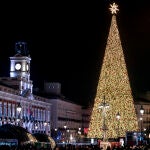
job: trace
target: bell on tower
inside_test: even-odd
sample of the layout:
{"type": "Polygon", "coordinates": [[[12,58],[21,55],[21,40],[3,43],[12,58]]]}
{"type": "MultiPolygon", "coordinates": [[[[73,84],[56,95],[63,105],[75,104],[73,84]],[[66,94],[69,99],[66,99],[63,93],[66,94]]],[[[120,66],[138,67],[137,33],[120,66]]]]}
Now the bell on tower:
{"type": "Polygon", "coordinates": [[[29,54],[29,53],[27,49],[27,43],[25,42],[16,42],[15,45],[15,49],[16,53],[24,56],[28,56],[29,54]]]}

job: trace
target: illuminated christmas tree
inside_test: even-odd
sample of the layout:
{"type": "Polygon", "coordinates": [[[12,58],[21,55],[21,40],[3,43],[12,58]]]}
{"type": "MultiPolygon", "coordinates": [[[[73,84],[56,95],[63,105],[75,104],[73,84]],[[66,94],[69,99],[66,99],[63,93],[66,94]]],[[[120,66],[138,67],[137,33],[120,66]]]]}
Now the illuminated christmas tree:
{"type": "Polygon", "coordinates": [[[111,10],[112,16],[111,24],[109,33],[106,46],[104,57],[101,69],[99,81],[98,83],[96,95],[92,112],[91,116],[91,120],[89,126],[88,137],[91,138],[103,138],[103,140],[110,138],[125,137],[127,131],[131,132],[132,131],[138,131],[138,122],[135,109],[134,102],[130,85],[127,69],[124,56],[120,38],[116,20],[116,14],[119,9],[118,8],[118,4],[117,6],[114,2],[109,9],[111,10]]]}

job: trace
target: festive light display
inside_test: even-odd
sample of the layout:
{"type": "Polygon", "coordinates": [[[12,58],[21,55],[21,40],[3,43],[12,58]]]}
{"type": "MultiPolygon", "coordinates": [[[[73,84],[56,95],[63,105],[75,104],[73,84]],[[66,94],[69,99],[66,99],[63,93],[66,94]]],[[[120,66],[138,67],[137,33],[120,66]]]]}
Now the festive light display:
{"type": "Polygon", "coordinates": [[[114,3],[112,4],[110,9],[112,14],[112,18],[108,37],[105,52],[103,61],[101,69],[99,81],[98,83],[96,95],[92,112],[91,117],[91,119],[87,136],[90,138],[104,138],[104,131],[106,136],[108,140],[108,138],[117,138],[118,134],[121,137],[125,137],[127,131],[137,131],[139,130],[138,126],[138,122],[135,109],[134,102],[130,85],[127,69],[124,56],[120,38],[116,20],[116,11],[120,10],[117,7],[119,6],[114,3]],[[109,108],[105,112],[105,117],[103,117],[103,110],[100,106],[104,103],[104,96],[105,98],[105,103],[109,104],[109,108]],[[116,116],[118,112],[120,114],[120,118],[118,119],[117,120],[116,116]],[[107,130],[104,130],[103,128],[104,124],[107,128],[107,130]],[[119,120],[119,124],[118,123],[119,120]]]}

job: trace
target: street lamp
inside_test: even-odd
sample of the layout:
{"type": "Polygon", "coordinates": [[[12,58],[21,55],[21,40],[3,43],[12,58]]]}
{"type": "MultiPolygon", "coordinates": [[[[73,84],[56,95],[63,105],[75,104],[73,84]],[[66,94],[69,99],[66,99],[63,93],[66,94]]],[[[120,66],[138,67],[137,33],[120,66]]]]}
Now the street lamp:
{"type": "Polygon", "coordinates": [[[81,128],[79,126],[78,130],[78,134],[82,135],[81,134],[81,128]]]}
{"type": "Polygon", "coordinates": [[[18,103],[17,108],[16,108],[18,113],[18,117],[17,120],[19,126],[20,124],[21,115],[22,107],[20,103],[18,103]]]}
{"type": "Polygon", "coordinates": [[[106,139],[107,141],[106,132],[108,129],[106,125],[106,111],[109,107],[109,105],[110,104],[106,103],[105,99],[105,95],[103,101],[99,106],[99,108],[102,109],[103,125],[102,124],[103,136],[103,141],[106,141],[106,139]]]}
{"type": "Polygon", "coordinates": [[[142,105],[141,104],[140,113],[142,116],[144,113],[144,109],[142,105]]]}
{"type": "Polygon", "coordinates": [[[69,143],[69,139],[70,135],[69,133],[71,131],[68,129],[67,128],[66,137],[66,142],[69,143]]]}
{"type": "Polygon", "coordinates": [[[65,125],[64,124],[64,128],[65,130],[64,132],[65,144],[67,139],[66,134],[67,134],[66,131],[67,126],[65,125]]]}
{"type": "Polygon", "coordinates": [[[141,141],[142,142],[143,135],[142,134],[142,129],[143,117],[142,117],[144,113],[144,109],[142,105],[141,105],[140,109],[140,113],[141,117],[140,118],[140,127],[141,139],[140,137],[141,141]]]}
{"type": "Polygon", "coordinates": [[[64,126],[65,130],[67,127],[65,124],[64,126]]]}
{"type": "Polygon", "coordinates": [[[119,124],[120,120],[119,122],[121,115],[120,117],[119,111],[116,115],[116,119],[118,120],[118,130],[117,134],[118,140],[119,142],[119,124]]]}
{"type": "Polygon", "coordinates": [[[18,103],[17,108],[16,108],[18,113],[20,114],[20,113],[22,109],[22,107],[20,103],[18,103]]]}

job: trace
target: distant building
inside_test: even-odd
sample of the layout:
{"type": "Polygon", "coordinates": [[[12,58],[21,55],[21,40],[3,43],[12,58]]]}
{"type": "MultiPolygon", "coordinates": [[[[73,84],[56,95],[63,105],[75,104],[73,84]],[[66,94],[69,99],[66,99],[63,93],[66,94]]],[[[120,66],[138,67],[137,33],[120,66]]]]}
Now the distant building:
{"type": "Polygon", "coordinates": [[[82,125],[82,106],[66,99],[65,96],[62,95],[61,90],[61,84],[57,82],[44,82],[44,90],[38,94],[44,96],[42,97],[47,97],[52,105],[51,110],[51,125],[52,135],[55,139],[59,141],[69,142],[75,142],[77,139],[77,137],[81,136],[83,130],[82,125]]]}
{"type": "Polygon", "coordinates": [[[84,135],[87,135],[90,121],[90,119],[92,111],[92,106],[88,106],[86,107],[82,107],[82,127],[84,135]]]}
{"type": "Polygon", "coordinates": [[[148,99],[147,99],[140,98],[136,100],[135,103],[136,113],[138,117],[139,128],[139,132],[142,132],[145,138],[148,139],[149,142],[150,134],[150,100],[148,99]],[[139,111],[142,109],[144,110],[143,113],[143,114],[139,111]]]}
{"type": "Polygon", "coordinates": [[[57,82],[44,82],[44,91],[47,93],[54,95],[60,95],[61,93],[61,84],[57,82]]]}
{"type": "Polygon", "coordinates": [[[78,134],[82,134],[81,133],[77,132],[82,130],[82,106],[80,105],[78,105],[69,101],[58,99],[51,99],[50,101],[52,105],[52,113],[51,117],[52,122],[52,126],[51,126],[54,132],[57,130],[57,132],[61,132],[62,133],[61,137],[62,135],[61,140],[63,137],[65,141],[71,142],[75,141],[78,134]]]}

